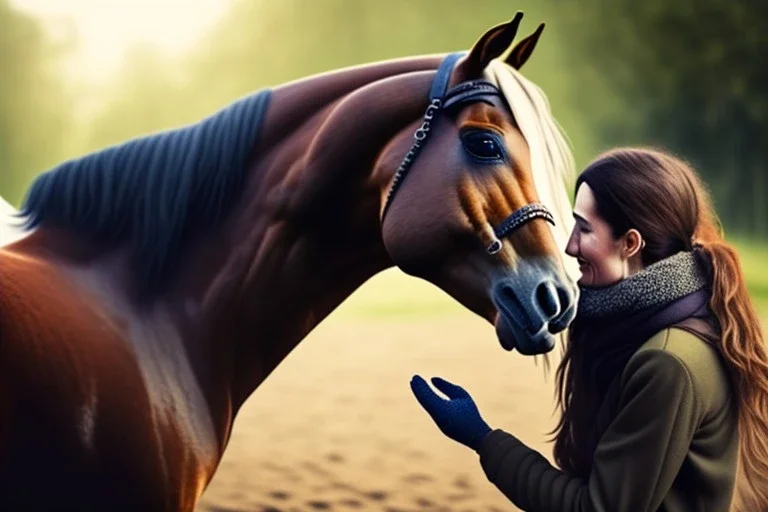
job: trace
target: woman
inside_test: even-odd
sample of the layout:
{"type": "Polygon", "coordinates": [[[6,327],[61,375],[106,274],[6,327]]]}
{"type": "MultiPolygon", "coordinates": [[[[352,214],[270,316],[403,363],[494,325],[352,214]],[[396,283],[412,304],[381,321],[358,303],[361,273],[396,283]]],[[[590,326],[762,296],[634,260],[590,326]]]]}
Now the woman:
{"type": "Polygon", "coordinates": [[[569,331],[569,340],[557,373],[558,403],[561,415],[555,434],[554,457],[560,470],[509,433],[489,428],[466,390],[437,377],[431,382],[450,399],[439,397],[419,375],[411,380],[413,393],[446,435],[478,451],[485,474],[515,505],[526,511],[725,511],[733,501],[738,461],[741,476],[735,504],[737,509],[752,512],[768,510],[768,359],[756,312],[749,299],[736,252],[722,238],[707,193],[693,169],[669,154],[645,149],[618,149],[599,156],[577,179],[574,212],[576,223],[565,252],[578,260],[581,272],[579,312],[569,331]]]}

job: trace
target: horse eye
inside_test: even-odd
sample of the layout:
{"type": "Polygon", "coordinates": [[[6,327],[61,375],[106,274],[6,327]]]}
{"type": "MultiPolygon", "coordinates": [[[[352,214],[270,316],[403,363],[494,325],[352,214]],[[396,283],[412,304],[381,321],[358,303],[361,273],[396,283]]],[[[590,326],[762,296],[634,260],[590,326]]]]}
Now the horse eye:
{"type": "Polygon", "coordinates": [[[464,148],[470,155],[480,160],[499,160],[503,158],[502,146],[498,136],[486,131],[473,130],[462,133],[461,137],[464,148]]]}

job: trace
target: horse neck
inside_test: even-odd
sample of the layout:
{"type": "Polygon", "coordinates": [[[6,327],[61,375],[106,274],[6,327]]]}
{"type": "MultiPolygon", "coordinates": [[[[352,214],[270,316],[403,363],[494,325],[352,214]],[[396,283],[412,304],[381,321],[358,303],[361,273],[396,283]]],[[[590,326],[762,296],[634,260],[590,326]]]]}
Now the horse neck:
{"type": "Polygon", "coordinates": [[[392,264],[381,239],[379,220],[382,193],[399,163],[392,157],[385,163],[380,156],[393,137],[400,141],[389,154],[402,158],[409,144],[414,123],[419,122],[439,58],[429,57],[353,69],[292,84],[275,89],[240,201],[226,224],[219,246],[221,263],[205,292],[204,309],[209,320],[209,342],[221,347],[222,340],[232,340],[232,402],[236,409],[285,357],[322,320],[366,280],[392,264]]]}

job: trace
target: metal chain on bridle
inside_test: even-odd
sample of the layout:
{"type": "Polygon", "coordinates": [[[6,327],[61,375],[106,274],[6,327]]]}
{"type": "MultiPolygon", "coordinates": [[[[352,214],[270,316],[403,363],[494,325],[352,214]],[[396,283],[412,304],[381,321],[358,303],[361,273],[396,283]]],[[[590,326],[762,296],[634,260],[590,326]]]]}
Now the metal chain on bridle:
{"type": "MultiPolygon", "coordinates": [[[[386,197],[381,219],[382,224],[395,195],[401,186],[407,174],[426,142],[438,115],[454,106],[478,101],[489,96],[501,96],[499,89],[489,82],[482,80],[474,80],[461,83],[448,90],[448,86],[453,69],[458,59],[465,54],[461,52],[448,55],[442,62],[434,79],[430,92],[429,103],[424,114],[422,123],[413,135],[414,141],[397,169],[386,197]]],[[[497,226],[493,228],[496,237],[486,249],[489,254],[495,254],[501,251],[503,238],[533,219],[542,218],[554,225],[554,217],[542,203],[530,203],[516,210],[497,226]]]]}

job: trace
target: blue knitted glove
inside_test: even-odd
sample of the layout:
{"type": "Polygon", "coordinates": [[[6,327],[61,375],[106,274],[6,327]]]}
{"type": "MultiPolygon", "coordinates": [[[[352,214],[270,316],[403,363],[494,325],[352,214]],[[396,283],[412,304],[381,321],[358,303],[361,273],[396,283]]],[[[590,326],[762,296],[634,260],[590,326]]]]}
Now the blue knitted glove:
{"type": "Polygon", "coordinates": [[[459,386],[437,377],[431,379],[432,384],[450,399],[445,399],[433,391],[422,377],[415,375],[410,382],[411,388],[419,403],[428,412],[439,428],[446,436],[476,451],[484,437],[492,430],[481,417],[476,405],[468,392],[459,386]]]}

